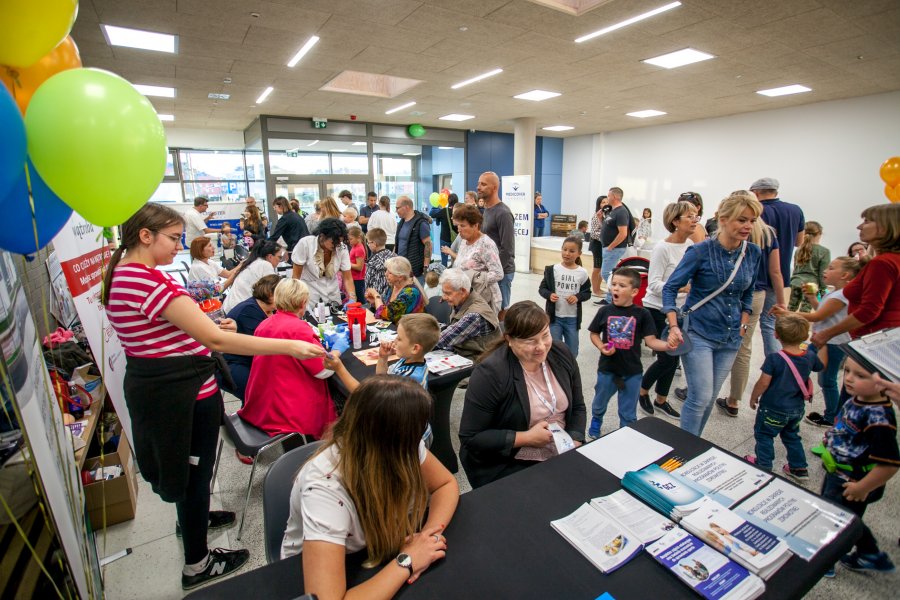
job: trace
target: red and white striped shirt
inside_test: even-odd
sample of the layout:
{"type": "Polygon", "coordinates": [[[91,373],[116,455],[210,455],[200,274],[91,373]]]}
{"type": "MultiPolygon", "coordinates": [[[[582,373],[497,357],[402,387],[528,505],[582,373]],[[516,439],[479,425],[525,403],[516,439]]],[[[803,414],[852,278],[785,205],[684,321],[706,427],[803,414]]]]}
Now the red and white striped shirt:
{"type": "MultiPolygon", "coordinates": [[[[165,272],[137,263],[119,265],[114,269],[106,313],[121,342],[126,355],[143,358],[161,358],[175,356],[210,355],[210,350],[168,321],[161,314],[173,299],[182,295],[188,296],[187,292],[165,272]]],[[[217,392],[216,379],[212,376],[202,384],[197,400],[211,396],[217,392]]]]}

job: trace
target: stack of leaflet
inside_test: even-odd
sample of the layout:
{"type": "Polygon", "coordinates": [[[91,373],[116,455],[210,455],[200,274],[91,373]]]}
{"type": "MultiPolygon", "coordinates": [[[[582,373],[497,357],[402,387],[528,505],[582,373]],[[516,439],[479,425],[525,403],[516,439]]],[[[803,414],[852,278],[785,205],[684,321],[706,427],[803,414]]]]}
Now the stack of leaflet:
{"type": "Polygon", "coordinates": [[[682,527],[718,551],[764,579],[768,579],[789,560],[792,554],[787,544],[768,532],[748,522],[712,499],[708,497],[702,500],[700,507],[681,521],[682,527]]]}
{"type": "Polygon", "coordinates": [[[723,506],[730,508],[762,488],[773,479],[772,475],[754,467],[745,461],[736,458],[717,448],[711,448],[704,453],[671,472],[674,476],[682,478],[694,488],[704,493],[723,506]]]}
{"type": "Polygon", "coordinates": [[[550,523],[553,528],[603,573],[610,573],[624,564],[640,552],[644,547],[638,535],[591,504],[585,503],[573,513],[550,523]]]}
{"type": "Polygon", "coordinates": [[[684,479],[673,475],[665,471],[656,464],[652,464],[639,471],[628,471],[622,480],[622,486],[627,490],[658,511],[668,516],[677,522],[699,508],[704,497],[704,493],[693,487],[684,479]]]}
{"type": "Polygon", "coordinates": [[[696,592],[705,598],[712,600],[752,600],[765,592],[765,585],[762,579],[749,572],[745,568],[709,547],[692,535],[677,527],[659,540],[647,547],[647,551],[661,564],[676,575],[696,592]]]}

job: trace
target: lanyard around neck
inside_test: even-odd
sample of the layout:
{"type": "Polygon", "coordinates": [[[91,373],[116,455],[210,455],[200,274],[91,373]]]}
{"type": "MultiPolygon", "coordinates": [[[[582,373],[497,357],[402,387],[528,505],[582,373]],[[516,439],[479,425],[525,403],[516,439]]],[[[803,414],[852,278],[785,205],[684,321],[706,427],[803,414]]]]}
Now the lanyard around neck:
{"type": "Polygon", "coordinates": [[[533,391],[542,405],[550,411],[550,415],[551,417],[555,415],[557,411],[557,397],[551,385],[546,364],[546,362],[542,362],[541,365],[543,375],[552,403],[548,402],[542,393],[526,378],[526,383],[533,391]]]}

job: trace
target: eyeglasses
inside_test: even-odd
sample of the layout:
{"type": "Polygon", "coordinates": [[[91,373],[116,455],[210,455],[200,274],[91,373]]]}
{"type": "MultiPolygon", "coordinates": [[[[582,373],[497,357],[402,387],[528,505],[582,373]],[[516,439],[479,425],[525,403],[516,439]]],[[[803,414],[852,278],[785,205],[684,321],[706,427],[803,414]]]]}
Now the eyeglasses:
{"type": "Polygon", "coordinates": [[[680,194],[679,199],[679,200],[688,201],[694,201],[698,199],[697,195],[695,193],[691,192],[688,192],[680,194]]]}
{"type": "Polygon", "coordinates": [[[154,232],[158,234],[162,235],[168,238],[172,241],[176,243],[180,243],[181,239],[181,234],[168,234],[163,232],[157,231],[154,232]]]}

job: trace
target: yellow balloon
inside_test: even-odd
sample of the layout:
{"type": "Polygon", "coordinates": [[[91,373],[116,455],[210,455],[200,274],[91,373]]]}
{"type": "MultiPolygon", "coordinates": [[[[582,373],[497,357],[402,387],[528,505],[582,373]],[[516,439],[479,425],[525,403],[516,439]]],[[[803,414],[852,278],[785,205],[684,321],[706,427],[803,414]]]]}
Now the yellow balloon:
{"type": "Polygon", "coordinates": [[[67,37],[77,16],[78,1],[74,0],[3,0],[0,4],[0,64],[23,68],[30,66],[49,53],[67,37]]]}

